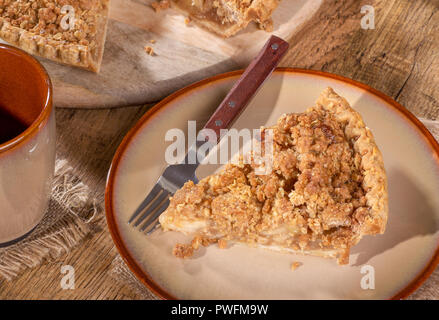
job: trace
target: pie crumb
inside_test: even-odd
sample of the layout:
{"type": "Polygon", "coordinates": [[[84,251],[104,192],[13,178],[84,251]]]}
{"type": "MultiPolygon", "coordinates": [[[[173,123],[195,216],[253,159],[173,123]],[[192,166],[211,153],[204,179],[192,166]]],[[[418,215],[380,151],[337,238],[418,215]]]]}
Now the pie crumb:
{"type": "MultiPolygon", "coordinates": [[[[292,113],[281,116],[275,125],[261,131],[261,146],[265,143],[267,130],[273,130],[272,159],[273,173],[258,174],[259,164],[255,155],[250,153],[249,161],[240,160],[237,164],[230,163],[221,171],[203,179],[197,185],[190,181],[174,194],[168,208],[160,217],[160,222],[165,229],[180,231],[176,225],[187,221],[200,222],[207,225],[198,231],[203,238],[201,245],[217,242],[219,247],[225,247],[219,240],[238,241],[252,246],[280,248],[304,251],[312,255],[337,259],[338,264],[348,264],[350,248],[359,242],[363,235],[383,233],[387,219],[387,181],[381,154],[370,132],[357,112],[350,107],[347,101],[328,88],[321,94],[315,106],[300,114],[292,113]]],[[[290,261],[291,272],[298,269],[303,263],[290,261]]]]}
{"type": "Polygon", "coordinates": [[[151,44],[155,44],[156,42],[156,40],[152,39],[149,41],[151,44]]]}
{"type": "Polygon", "coordinates": [[[302,263],[300,262],[296,262],[298,261],[294,262],[291,264],[291,271],[295,271],[296,270],[301,266],[302,266],[302,263]]]}
{"type": "Polygon", "coordinates": [[[227,241],[223,240],[210,239],[206,237],[200,235],[196,235],[193,239],[190,244],[184,244],[178,243],[174,246],[173,250],[173,254],[175,257],[182,258],[188,258],[193,256],[194,252],[200,248],[200,246],[202,246],[206,247],[215,242],[217,242],[221,249],[225,249],[227,246],[227,241]]]}
{"type": "Polygon", "coordinates": [[[192,20],[190,19],[192,18],[188,17],[185,19],[185,24],[188,25],[190,24],[192,20]]]}
{"type": "Polygon", "coordinates": [[[221,249],[226,249],[227,247],[227,241],[223,239],[219,239],[218,242],[218,247],[221,249]]]}
{"type": "Polygon", "coordinates": [[[145,46],[144,48],[145,52],[151,56],[154,56],[155,55],[154,50],[151,46],[145,46]]]}

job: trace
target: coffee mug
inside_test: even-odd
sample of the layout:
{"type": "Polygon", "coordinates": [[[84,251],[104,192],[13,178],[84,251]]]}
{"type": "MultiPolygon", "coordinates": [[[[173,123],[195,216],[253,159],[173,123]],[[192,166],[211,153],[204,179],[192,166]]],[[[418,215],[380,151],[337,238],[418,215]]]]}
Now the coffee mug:
{"type": "Polygon", "coordinates": [[[38,61],[23,51],[4,44],[0,44],[0,246],[10,245],[18,241],[30,233],[41,220],[47,209],[55,163],[55,120],[54,109],[52,105],[52,87],[48,74],[38,61]]]}

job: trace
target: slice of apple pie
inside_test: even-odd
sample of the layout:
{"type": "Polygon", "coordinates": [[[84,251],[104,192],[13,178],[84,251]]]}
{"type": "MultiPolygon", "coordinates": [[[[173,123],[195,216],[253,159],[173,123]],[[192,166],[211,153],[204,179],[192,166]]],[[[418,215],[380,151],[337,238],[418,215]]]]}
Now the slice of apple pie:
{"type": "Polygon", "coordinates": [[[174,249],[174,256],[189,257],[199,246],[217,242],[220,247],[226,247],[228,241],[281,251],[306,254],[337,259],[339,264],[347,264],[349,260],[349,250],[365,235],[382,234],[385,230],[388,208],[387,184],[382,156],[375,143],[372,133],[365,125],[360,115],[350,107],[347,101],[328,88],[321,94],[315,106],[300,114],[287,114],[282,116],[273,127],[261,130],[272,129],[273,151],[272,173],[265,175],[256,174],[257,164],[253,162],[227,165],[223,170],[202,180],[197,185],[188,181],[173,197],[168,208],[160,217],[162,229],[179,231],[196,236],[191,244],[178,244],[174,249]]]}
{"type": "Polygon", "coordinates": [[[203,27],[224,37],[230,37],[246,27],[250,22],[254,21],[258,23],[261,29],[272,31],[273,27],[271,16],[273,12],[279,4],[280,0],[172,0],[172,6],[187,14],[191,20],[203,27]]]}
{"type": "Polygon", "coordinates": [[[28,52],[57,62],[75,66],[98,72],[100,67],[103,54],[108,16],[108,6],[109,0],[0,0],[0,38],[28,52]]]}

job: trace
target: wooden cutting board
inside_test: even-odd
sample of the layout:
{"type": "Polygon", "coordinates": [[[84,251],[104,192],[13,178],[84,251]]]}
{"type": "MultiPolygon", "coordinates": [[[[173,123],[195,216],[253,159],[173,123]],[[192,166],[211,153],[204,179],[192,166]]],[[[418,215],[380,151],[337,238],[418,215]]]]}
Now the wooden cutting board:
{"type": "MultiPolygon", "coordinates": [[[[96,74],[76,68],[61,65],[44,59],[39,59],[50,73],[54,86],[54,102],[57,107],[88,108],[99,108],[138,105],[158,101],[176,90],[194,82],[213,75],[240,68],[245,67],[267,40],[270,34],[258,29],[256,25],[252,25],[232,38],[223,39],[192,24],[186,26],[184,17],[172,9],[156,12],[151,7],[152,0],[111,0],[107,35],[104,55],[100,73],[96,74]],[[148,45],[154,48],[155,56],[150,56],[143,49],[148,45]],[[156,40],[153,45],[150,40],[156,40]]],[[[289,39],[299,27],[317,11],[323,0],[283,0],[273,16],[275,23],[273,34],[289,39]]]]}

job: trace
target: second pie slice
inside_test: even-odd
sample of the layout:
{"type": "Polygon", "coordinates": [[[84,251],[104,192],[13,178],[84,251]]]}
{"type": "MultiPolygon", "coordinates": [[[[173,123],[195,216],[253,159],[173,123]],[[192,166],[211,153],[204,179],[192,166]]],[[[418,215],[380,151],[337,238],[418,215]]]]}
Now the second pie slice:
{"type": "Polygon", "coordinates": [[[198,183],[188,182],[174,195],[167,210],[159,217],[162,229],[182,232],[195,236],[191,244],[177,244],[173,254],[179,257],[189,257],[199,246],[218,242],[220,247],[227,247],[227,243],[237,243],[275,250],[337,259],[339,264],[348,264],[350,249],[364,236],[384,233],[387,220],[388,208],[387,181],[382,156],[371,133],[358,113],[350,107],[347,101],[328,88],[320,96],[315,106],[300,114],[284,114],[273,127],[269,128],[273,134],[273,150],[272,173],[260,175],[257,171],[259,164],[253,163],[228,164],[222,171],[205,178],[198,183]]]}
{"type": "Polygon", "coordinates": [[[108,15],[109,0],[0,0],[0,38],[28,52],[57,62],[82,68],[95,72],[99,71],[103,55],[108,15]]]}

